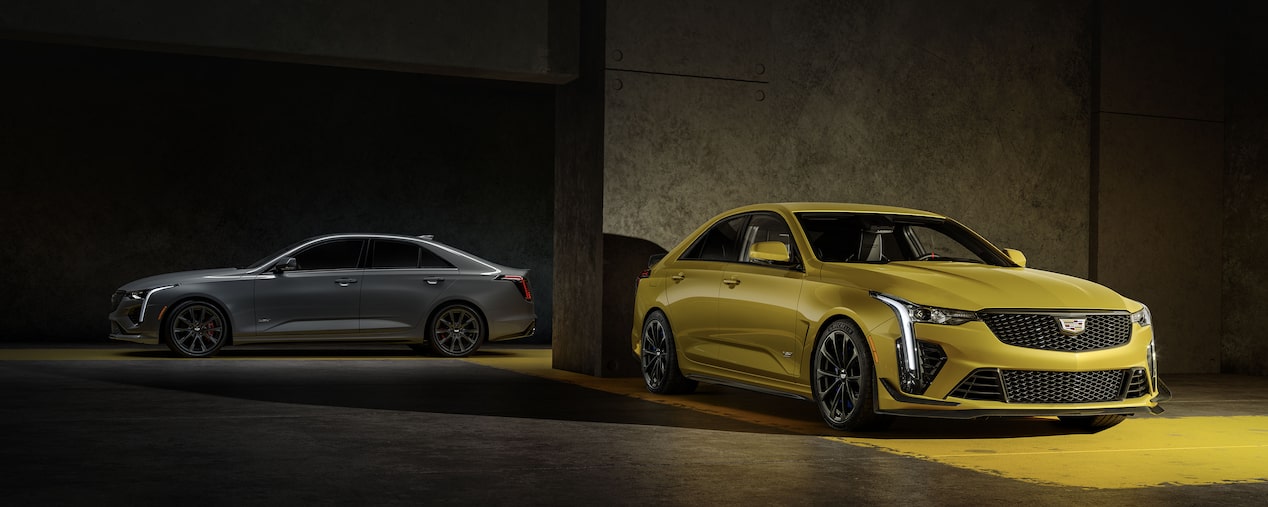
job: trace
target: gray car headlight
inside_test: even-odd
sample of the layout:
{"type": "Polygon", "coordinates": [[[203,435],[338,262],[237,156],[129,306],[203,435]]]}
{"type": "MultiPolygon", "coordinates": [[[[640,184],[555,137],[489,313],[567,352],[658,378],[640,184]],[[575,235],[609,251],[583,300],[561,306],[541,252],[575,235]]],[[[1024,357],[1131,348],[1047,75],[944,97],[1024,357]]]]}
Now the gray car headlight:
{"type": "Polygon", "coordinates": [[[154,293],[175,287],[175,285],[166,285],[142,290],[128,291],[124,296],[129,299],[142,301],[137,322],[144,322],[149,303],[149,299],[154,293]]]}
{"type": "Polygon", "coordinates": [[[1142,327],[1147,327],[1152,325],[1152,318],[1148,307],[1142,305],[1142,309],[1136,312],[1132,313],[1130,317],[1132,322],[1142,327]]]}
{"type": "Polygon", "coordinates": [[[175,285],[167,285],[139,290],[128,291],[124,294],[126,298],[134,300],[144,300],[154,292],[157,292],[175,287],[175,285]]]}

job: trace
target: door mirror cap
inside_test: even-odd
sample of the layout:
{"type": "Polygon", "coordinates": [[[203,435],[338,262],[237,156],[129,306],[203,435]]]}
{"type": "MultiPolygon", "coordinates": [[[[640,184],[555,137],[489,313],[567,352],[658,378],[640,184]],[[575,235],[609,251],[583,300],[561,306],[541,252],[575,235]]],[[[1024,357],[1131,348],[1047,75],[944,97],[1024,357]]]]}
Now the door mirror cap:
{"type": "Polygon", "coordinates": [[[1025,255],[1021,251],[1012,249],[1005,248],[1003,251],[1008,257],[1010,260],[1019,266],[1025,268],[1027,260],[1025,255]]]}
{"type": "Polygon", "coordinates": [[[297,269],[297,260],[293,257],[286,257],[281,260],[276,264],[274,266],[274,270],[278,272],[292,271],[297,269]]]}
{"type": "Polygon", "coordinates": [[[786,264],[791,262],[791,259],[788,248],[784,243],[777,241],[766,241],[754,243],[749,250],[749,259],[752,260],[764,261],[779,264],[786,264]]]}

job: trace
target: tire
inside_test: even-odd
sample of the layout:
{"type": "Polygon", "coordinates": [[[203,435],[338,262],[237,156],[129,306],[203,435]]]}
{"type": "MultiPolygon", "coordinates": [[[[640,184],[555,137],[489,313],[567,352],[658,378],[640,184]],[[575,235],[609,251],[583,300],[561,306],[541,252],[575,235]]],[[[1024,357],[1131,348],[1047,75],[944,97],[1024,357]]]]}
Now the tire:
{"type": "Polygon", "coordinates": [[[1106,429],[1117,425],[1126,419],[1126,415],[1116,414],[1109,415],[1087,416],[1059,416],[1059,420],[1061,424],[1071,427],[1093,430],[1097,430],[1106,429]]]}
{"type": "Polygon", "coordinates": [[[447,305],[437,312],[430,322],[428,339],[431,351],[438,355],[446,357],[467,357],[476,351],[483,343],[485,339],[485,326],[479,313],[473,307],[459,303],[447,305]]]}
{"type": "Polygon", "coordinates": [[[893,417],[876,413],[876,376],[871,352],[862,332],[849,320],[837,320],[824,328],[816,342],[811,375],[812,390],[815,402],[825,423],[834,429],[845,431],[864,431],[884,429],[891,422],[893,417]]]}
{"type": "Polygon", "coordinates": [[[230,327],[222,311],[214,305],[203,301],[194,300],[181,303],[175,307],[164,324],[166,333],[165,344],[178,356],[190,358],[210,357],[216,354],[230,339],[230,327]]]}
{"type": "Polygon", "coordinates": [[[680,371],[673,335],[667,319],[663,313],[655,311],[644,322],[640,352],[640,361],[647,390],[659,394],[684,394],[693,392],[698,387],[698,382],[687,378],[680,371]]]}

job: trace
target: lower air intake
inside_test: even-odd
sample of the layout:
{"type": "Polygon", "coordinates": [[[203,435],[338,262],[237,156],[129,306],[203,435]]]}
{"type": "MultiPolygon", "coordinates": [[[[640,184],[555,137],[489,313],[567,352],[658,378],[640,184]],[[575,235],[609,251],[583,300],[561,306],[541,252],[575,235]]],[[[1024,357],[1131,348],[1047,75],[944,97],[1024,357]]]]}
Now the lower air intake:
{"type": "Polygon", "coordinates": [[[1076,372],[981,369],[975,371],[969,375],[950,393],[951,397],[976,400],[999,401],[1011,403],[1088,403],[1114,401],[1143,396],[1150,393],[1144,369],[1136,368],[1131,370],[1113,370],[1076,372]]]}
{"type": "Polygon", "coordinates": [[[1080,372],[1002,370],[1002,375],[1008,403],[1080,403],[1103,402],[1121,400],[1123,396],[1123,386],[1128,370],[1111,370],[1080,372]]]}

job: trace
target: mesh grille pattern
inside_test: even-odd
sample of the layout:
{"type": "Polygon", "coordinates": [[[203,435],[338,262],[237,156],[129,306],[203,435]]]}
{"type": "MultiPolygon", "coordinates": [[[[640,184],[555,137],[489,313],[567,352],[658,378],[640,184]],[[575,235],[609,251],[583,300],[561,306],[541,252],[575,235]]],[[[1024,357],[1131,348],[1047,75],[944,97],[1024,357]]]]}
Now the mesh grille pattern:
{"type": "Polygon", "coordinates": [[[998,339],[1005,344],[1035,349],[1065,351],[1085,351],[1105,349],[1127,344],[1131,337],[1131,325],[1130,316],[1125,314],[1086,315],[1085,332],[1071,336],[1062,332],[1057,316],[1041,314],[1001,313],[985,313],[978,314],[998,339]]]}
{"type": "Polygon", "coordinates": [[[1080,403],[1113,401],[1122,399],[1123,391],[1122,387],[1128,370],[1111,370],[1079,372],[1033,371],[1021,370],[1004,370],[1002,373],[1009,403],[1080,403]]]}

